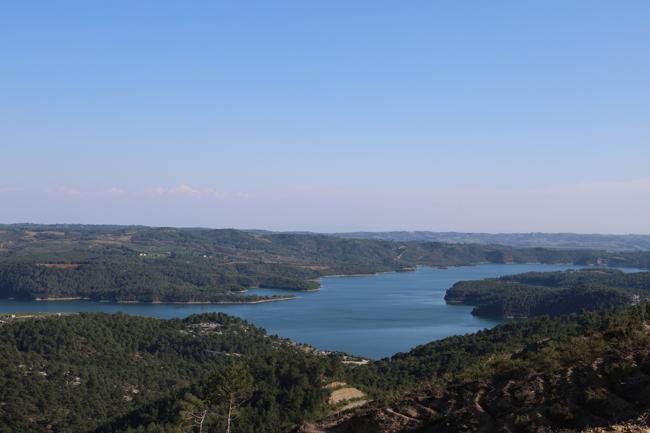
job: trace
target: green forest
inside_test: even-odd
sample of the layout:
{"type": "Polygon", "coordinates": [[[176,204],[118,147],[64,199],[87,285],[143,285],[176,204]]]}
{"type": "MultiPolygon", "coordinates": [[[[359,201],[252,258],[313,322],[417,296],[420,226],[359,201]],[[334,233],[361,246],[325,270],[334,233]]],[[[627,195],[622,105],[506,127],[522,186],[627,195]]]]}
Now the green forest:
{"type": "Polygon", "coordinates": [[[603,265],[648,267],[648,254],[580,250],[520,249],[499,246],[347,239],[318,235],[217,230],[106,226],[0,226],[0,296],[26,299],[76,297],[98,300],[165,302],[247,302],[267,299],[244,294],[247,287],[262,287],[304,290],[317,289],[320,275],[412,270],[416,265],[443,266],[482,263],[572,263],[597,267],[559,272],[532,272],[492,279],[458,282],[446,292],[446,302],[473,305],[475,315],[515,318],[492,329],[435,341],[369,364],[349,363],[348,354],[324,352],[271,335],[243,320],[217,312],[169,320],[100,313],[0,316],[0,431],[10,433],[215,433],[230,430],[235,433],[322,433],[366,433],[507,431],[532,432],[547,427],[572,431],[645,417],[650,409],[650,272],[626,273],[603,265]],[[345,383],[366,394],[369,402],[344,414],[330,401],[331,383],[345,383]]]}
{"type": "MultiPolygon", "coordinates": [[[[634,307],[624,307],[551,319],[546,317],[517,321],[471,335],[452,337],[418,347],[409,352],[378,361],[366,368],[354,370],[351,374],[359,381],[374,389],[382,398],[345,419],[331,419],[321,423],[337,433],[370,432],[425,432],[434,433],[471,432],[540,432],[555,431],[574,432],[593,427],[610,427],[617,423],[620,427],[596,431],[647,432],[650,410],[650,304],[642,304],[634,307]]],[[[302,425],[295,432],[308,431],[302,425]]]]}
{"type": "Polygon", "coordinates": [[[229,407],[224,403],[232,401],[232,425],[235,432],[281,432],[304,423],[331,422],[335,432],[390,431],[375,423],[380,412],[389,418],[396,412],[405,413],[435,431],[464,431],[461,426],[481,421],[481,416],[471,416],[471,405],[464,396],[481,394],[484,405],[498,415],[493,422],[515,425],[544,425],[567,428],[603,425],[633,417],[650,408],[650,309],[645,304],[554,318],[543,317],[513,322],[473,334],[446,338],[360,367],[343,363],[343,354],[327,354],[272,336],[242,320],[222,314],[200,314],[183,319],[165,320],[103,313],[4,318],[0,328],[0,432],[75,432],[116,433],[197,431],[191,427],[202,421],[206,432],[223,431],[229,407]],[[325,384],[341,379],[368,393],[375,401],[341,419],[332,413],[325,384]],[[529,391],[530,397],[500,396],[502,387],[518,391],[536,382],[535,376],[545,383],[544,391],[529,391]]]}
{"type": "Polygon", "coordinates": [[[96,300],[158,302],[247,302],[263,300],[263,297],[245,295],[245,289],[255,287],[301,290],[314,290],[319,288],[318,278],[325,275],[374,273],[384,271],[410,270],[419,265],[442,267],[483,263],[570,263],[583,265],[602,264],[650,268],[650,252],[608,252],[604,251],[531,248],[522,249],[493,245],[455,244],[436,242],[405,242],[340,238],[314,234],[297,234],[200,229],[154,228],[135,226],[30,225],[0,225],[0,297],[9,298],[38,299],[75,297],[96,300]]]}
{"type": "Polygon", "coordinates": [[[510,318],[546,315],[551,316],[597,310],[618,305],[628,305],[650,299],[650,272],[625,273],[614,269],[583,269],[558,272],[533,272],[476,281],[462,281],[455,284],[446,292],[445,299],[447,303],[471,305],[475,306],[473,313],[479,316],[510,318]]]}
{"type": "Polygon", "coordinates": [[[206,424],[216,428],[221,422],[222,408],[210,401],[209,395],[233,377],[223,375],[235,365],[241,374],[255,378],[244,404],[238,409],[237,432],[275,432],[288,425],[320,415],[327,396],[321,385],[325,379],[339,375],[342,368],[337,356],[317,356],[287,340],[269,336],[259,329],[240,319],[217,313],[191,316],[183,320],[167,320],[98,313],[10,320],[0,327],[0,429],[3,433],[46,432],[103,432],[139,430],[139,426],[148,426],[146,431],[179,431],[187,422],[186,412],[209,409],[206,424]]]}

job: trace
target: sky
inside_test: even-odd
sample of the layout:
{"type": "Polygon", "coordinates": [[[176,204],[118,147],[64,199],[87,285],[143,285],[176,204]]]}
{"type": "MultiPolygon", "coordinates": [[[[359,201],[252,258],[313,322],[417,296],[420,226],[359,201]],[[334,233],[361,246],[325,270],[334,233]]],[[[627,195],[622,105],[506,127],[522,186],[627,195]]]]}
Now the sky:
{"type": "Polygon", "coordinates": [[[364,1],[26,1],[6,2],[0,9],[0,222],[138,224],[324,231],[409,230],[509,232],[650,233],[650,1],[570,1],[364,1]]]}

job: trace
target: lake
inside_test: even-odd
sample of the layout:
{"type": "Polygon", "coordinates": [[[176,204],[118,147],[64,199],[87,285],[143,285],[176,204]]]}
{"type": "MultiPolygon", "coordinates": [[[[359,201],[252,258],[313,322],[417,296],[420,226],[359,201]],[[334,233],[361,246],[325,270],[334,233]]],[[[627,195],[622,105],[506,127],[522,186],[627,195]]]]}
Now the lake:
{"type": "Polygon", "coordinates": [[[471,315],[472,306],[445,305],[444,294],[447,289],[459,280],[473,280],[531,271],[551,271],[580,268],[567,265],[518,264],[486,264],[482,265],[443,269],[420,267],[415,271],[362,276],[330,277],[323,278],[321,291],[314,292],[298,292],[264,289],[253,289],[248,292],[258,294],[298,294],[299,298],[295,300],[256,304],[125,304],[84,301],[34,301],[0,300],[0,312],[122,312],[130,314],[166,318],[184,317],[196,313],[220,311],[243,318],[273,334],[312,345],[320,349],[341,351],[374,359],[386,357],[424,343],[449,336],[470,333],[497,325],[499,321],[479,318],[471,315]]]}

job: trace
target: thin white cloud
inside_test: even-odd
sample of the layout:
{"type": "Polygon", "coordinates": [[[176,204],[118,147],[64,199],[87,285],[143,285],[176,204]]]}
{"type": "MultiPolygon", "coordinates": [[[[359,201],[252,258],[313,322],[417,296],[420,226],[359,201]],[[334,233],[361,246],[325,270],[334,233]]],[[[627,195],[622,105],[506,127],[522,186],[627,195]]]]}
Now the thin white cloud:
{"type": "MultiPolygon", "coordinates": [[[[239,192],[226,192],[211,188],[196,188],[184,183],[171,187],[157,187],[134,190],[130,190],[116,186],[114,186],[107,190],[95,191],[86,190],[65,186],[60,186],[56,188],[46,190],[47,193],[58,196],[73,197],[174,197],[188,197],[200,199],[210,199],[219,200],[248,198],[250,194],[239,192]]],[[[1,188],[0,192],[4,192],[1,188]]]]}
{"type": "Polygon", "coordinates": [[[185,184],[181,184],[177,186],[169,189],[167,192],[170,195],[177,195],[193,197],[201,198],[206,197],[221,199],[225,197],[225,194],[216,190],[212,188],[206,188],[200,189],[194,188],[189,185],[185,184]]]}
{"type": "Polygon", "coordinates": [[[133,193],[136,195],[170,196],[183,197],[188,197],[200,199],[210,199],[221,200],[237,198],[240,199],[247,198],[251,195],[247,193],[237,192],[228,192],[222,191],[212,188],[197,188],[185,183],[169,188],[157,187],[133,193]]]}
{"type": "Polygon", "coordinates": [[[75,188],[66,186],[60,186],[52,190],[53,189],[49,189],[48,192],[61,196],[74,197],[79,197],[89,195],[88,192],[75,188]]]}

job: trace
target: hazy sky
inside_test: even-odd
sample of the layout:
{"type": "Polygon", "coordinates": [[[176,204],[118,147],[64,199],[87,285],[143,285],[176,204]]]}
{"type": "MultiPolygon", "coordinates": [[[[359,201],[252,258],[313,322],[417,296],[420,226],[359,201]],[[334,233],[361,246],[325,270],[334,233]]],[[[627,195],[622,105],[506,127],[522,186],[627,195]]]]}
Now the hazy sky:
{"type": "Polygon", "coordinates": [[[650,1],[347,1],[23,1],[5,2],[0,10],[0,222],[77,222],[337,231],[346,230],[419,229],[469,231],[549,231],[650,233],[650,1]]]}

